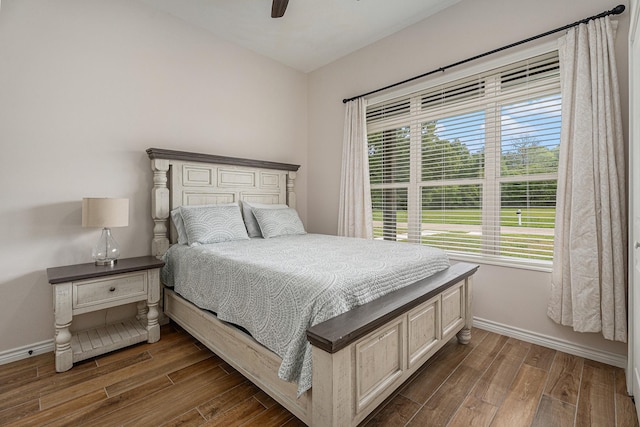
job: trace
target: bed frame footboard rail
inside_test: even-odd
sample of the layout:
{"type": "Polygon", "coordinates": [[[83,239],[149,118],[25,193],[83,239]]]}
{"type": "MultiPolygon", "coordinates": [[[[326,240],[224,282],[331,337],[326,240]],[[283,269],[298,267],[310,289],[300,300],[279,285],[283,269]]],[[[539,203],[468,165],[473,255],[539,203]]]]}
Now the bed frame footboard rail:
{"type": "Polygon", "coordinates": [[[310,328],[306,333],[313,347],[313,373],[312,426],[351,426],[359,424],[456,334],[461,344],[469,343],[472,324],[471,299],[472,276],[479,267],[473,264],[459,263],[442,272],[367,304],[310,328]]]}

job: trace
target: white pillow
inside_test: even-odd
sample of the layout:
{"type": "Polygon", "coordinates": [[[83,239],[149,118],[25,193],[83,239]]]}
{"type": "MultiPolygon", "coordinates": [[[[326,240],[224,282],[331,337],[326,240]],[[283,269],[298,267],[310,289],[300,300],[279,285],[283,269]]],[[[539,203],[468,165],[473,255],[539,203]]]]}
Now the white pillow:
{"type": "Polygon", "coordinates": [[[204,207],[211,206],[239,206],[238,202],[234,202],[230,203],[218,204],[194,205],[187,205],[178,207],[174,209],[170,212],[171,218],[173,222],[177,232],[178,237],[177,244],[188,244],[188,239],[182,216],[182,209],[188,209],[204,207]]]}
{"type": "Polygon", "coordinates": [[[269,209],[286,209],[289,207],[285,204],[269,204],[249,202],[242,201],[242,207],[243,215],[245,224],[249,237],[263,237],[258,223],[252,211],[252,208],[269,209]]]}
{"type": "Polygon", "coordinates": [[[264,238],[271,238],[284,235],[294,235],[307,234],[296,210],[292,208],[280,209],[275,209],[253,208],[252,211],[259,225],[264,238]]]}
{"type": "Polygon", "coordinates": [[[188,240],[182,217],[181,210],[181,206],[172,210],[170,214],[175,227],[177,232],[178,237],[177,244],[188,244],[188,240]]]}
{"type": "Polygon", "coordinates": [[[239,206],[236,204],[229,205],[211,205],[195,207],[182,207],[181,213],[188,240],[190,246],[236,240],[249,240],[243,221],[239,206]]]}

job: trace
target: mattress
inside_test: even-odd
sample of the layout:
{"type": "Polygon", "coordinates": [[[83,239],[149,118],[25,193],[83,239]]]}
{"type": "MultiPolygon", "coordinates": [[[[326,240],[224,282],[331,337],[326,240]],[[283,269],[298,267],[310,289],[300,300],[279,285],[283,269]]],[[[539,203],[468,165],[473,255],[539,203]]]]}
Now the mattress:
{"type": "Polygon", "coordinates": [[[161,277],[164,284],[173,287],[176,292],[199,307],[216,313],[220,320],[236,324],[247,330],[255,340],[283,358],[278,374],[281,379],[297,383],[299,395],[310,388],[312,375],[311,347],[306,338],[306,330],[310,327],[450,267],[446,253],[438,249],[422,245],[312,234],[226,242],[198,246],[174,245],[167,251],[161,277]]]}

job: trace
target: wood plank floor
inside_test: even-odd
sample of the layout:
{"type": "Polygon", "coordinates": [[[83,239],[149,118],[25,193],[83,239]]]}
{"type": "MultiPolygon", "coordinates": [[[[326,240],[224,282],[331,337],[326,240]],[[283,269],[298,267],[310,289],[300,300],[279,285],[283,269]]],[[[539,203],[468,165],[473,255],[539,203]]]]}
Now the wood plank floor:
{"type": "MultiPolygon", "coordinates": [[[[77,364],[67,373],[55,373],[53,354],[46,354],[0,366],[0,425],[39,426],[43,425],[60,426],[201,426],[298,426],[302,423],[184,331],[172,324],[162,327],[162,339],[154,344],[140,344],[77,364]]],[[[579,426],[638,426],[633,403],[626,393],[624,370],[478,329],[474,329],[471,344],[464,346],[451,341],[394,396],[362,424],[369,426],[579,426]]]]}

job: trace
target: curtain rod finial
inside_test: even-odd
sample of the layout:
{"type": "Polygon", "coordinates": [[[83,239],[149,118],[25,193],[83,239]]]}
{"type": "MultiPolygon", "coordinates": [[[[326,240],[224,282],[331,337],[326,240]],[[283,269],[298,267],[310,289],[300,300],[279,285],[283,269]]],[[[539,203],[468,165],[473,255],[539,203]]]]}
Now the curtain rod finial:
{"type": "Polygon", "coordinates": [[[621,4],[617,6],[611,11],[612,13],[617,15],[623,13],[625,9],[625,6],[621,4]]]}

